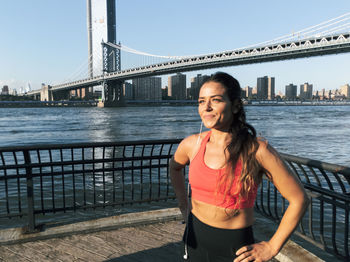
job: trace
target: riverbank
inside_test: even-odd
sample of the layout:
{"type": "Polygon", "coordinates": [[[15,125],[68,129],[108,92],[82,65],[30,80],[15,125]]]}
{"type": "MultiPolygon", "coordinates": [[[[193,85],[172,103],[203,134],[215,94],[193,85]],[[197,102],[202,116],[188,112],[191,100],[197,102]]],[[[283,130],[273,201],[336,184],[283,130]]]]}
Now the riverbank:
{"type": "MultiPolygon", "coordinates": [[[[244,106],[350,106],[350,101],[244,101],[244,106]]],[[[171,100],[151,101],[131,100],[127,100],[126,103],[127,106],[187,106],[185,105],[193,106],[197,106],[198,102],[191,100],[171,100]]]]}
{"type": "Polygon", "coordinates": [[[97,105],[97,101],[45,101],[0,101],[0,108],[26,108],[47,107],[96,107],[97,105]]]}
{"type": "Polygon", "coordinates": [[[350,105],[350,101],[253,101],[245,103],[245,105],[250,106],[299,106],[343,106],[350,105]]]}
{"type": "MultiPolygon", "coordinates": [[[[0,101],[0,108],[24,108],[47,107],[97,107],[98,101],[91,100],[91,101],[28,101],[0,101]]],[[[246,106],[350,106],[350,101],[245,101],[244,104],[246,106]]],[[[163,106],[196,106],[198,101],[188,100],[162,100],[158,101],[146,100],[126,100],[125,105],[127,107],[141,107],[148,106],[146,107],[163,106]]]]}

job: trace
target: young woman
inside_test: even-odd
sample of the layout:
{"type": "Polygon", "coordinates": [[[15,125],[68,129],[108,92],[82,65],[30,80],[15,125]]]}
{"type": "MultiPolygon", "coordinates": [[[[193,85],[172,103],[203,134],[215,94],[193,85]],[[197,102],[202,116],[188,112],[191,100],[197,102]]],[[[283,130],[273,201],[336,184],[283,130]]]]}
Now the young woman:
{"type": "Polygon", "coordinates": [[[170,174],[181,212],[186,223],[186,229],[184,234],[185,250],[184,257],[186,261],[212,262],[217,261],[268,261],[278,253],[297,225],[303,214],[308,204],[308,198],[298,179],[291,173],[278,154],[266,141],[256,137],[255,129],[246,122],[241,96],[240,86],[237,80],[226,73],[218,72],[205,82],[200,89],[198,104],[198,111],[204,125],[209,131],[187,137],[179,145],[170,163],[170,174]],[[282,195],[288,200],[289,205],[277,230],[270,240],[254,243],[252,227],[254,221],[253,208],[257,192],[257,188],[262,178],[263,172],[269,177],[282,195]],[[189,162],[189,180],[191,187],[191,203],[187,197],[184,178],[182,170],[189,162]]]}

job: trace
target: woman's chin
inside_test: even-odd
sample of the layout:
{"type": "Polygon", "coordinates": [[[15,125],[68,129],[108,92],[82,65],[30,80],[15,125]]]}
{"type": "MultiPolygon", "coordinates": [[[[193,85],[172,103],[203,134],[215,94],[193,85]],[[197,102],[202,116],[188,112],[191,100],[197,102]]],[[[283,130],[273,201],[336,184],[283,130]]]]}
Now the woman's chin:
{"type": "Polygon", "coordinates": [[[214,129],[226,132],[229,130],[229,127],[224,126],[217,123],[213,123],[203,122],[203,126],[204,124],[205,128],[210,129],[214,129]]]}
{"type": "Polygon", "coordinates": [[[208,129],[210,129],[215,127],[215,123],[211,123],[206,121],[203,121],[203,125],[208,129]]]}

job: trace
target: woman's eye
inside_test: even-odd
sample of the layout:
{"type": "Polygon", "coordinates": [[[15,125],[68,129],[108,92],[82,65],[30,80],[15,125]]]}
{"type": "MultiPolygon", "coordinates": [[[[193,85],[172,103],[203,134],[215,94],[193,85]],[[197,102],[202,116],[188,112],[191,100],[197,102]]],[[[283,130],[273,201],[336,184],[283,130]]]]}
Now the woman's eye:
{"type": "Polygon", "coordinates": [[[200,100],[199,99],[198,104],[203,104],[204,102],[204,100],[200,100]]]}
{"type": "Polygon", "coordinates": [[[217,99],[215,99],[214,97],[213,102],[217,102],[216,103],[223,101],[220,99],[215,98],[217,99]]]}

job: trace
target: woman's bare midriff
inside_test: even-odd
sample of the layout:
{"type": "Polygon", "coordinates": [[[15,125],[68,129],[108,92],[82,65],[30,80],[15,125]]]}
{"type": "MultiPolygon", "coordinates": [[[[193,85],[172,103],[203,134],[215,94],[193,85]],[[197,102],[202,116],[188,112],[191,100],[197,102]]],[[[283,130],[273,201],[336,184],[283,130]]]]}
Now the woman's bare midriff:
{"type": "Polygon", "coordinates": [[[219,228],[228,229],[238,229],[247,227],[253,225],[254,219],[253,208],[248,208],[236,210],[222,208],[193,199],[191,200],[192,206],[191,212],[202,222],[208,225],[219,228]]]}

